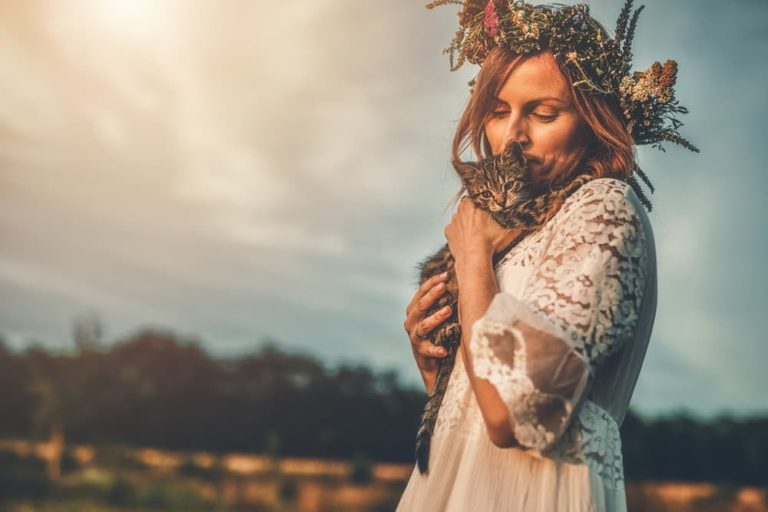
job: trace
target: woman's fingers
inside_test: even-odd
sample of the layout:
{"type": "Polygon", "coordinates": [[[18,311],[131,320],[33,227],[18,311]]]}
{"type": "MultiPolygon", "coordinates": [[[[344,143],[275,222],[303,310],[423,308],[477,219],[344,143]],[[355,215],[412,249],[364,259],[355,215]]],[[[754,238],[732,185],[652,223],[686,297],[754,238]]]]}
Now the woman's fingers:
{"type": "Polygon", "coordinates": [[[423,338],[428,336],[430,332],[434,330],[437,326],[443,322],[449,317],[451,309],[450,306],[445,306],[430,316],[420,322],[417,327],[416,334],[421,336],[423,338]]]}
{"type": "Polygon", "coordinates": [[[438,298],[440,296],[446,291],[446,282],[439,282],[420,299],[417,303],[417,310],[424,316],[430,309],[438,298]]]}
{"type": "Polygon", "coordinates": [[[410,311],[407,316],[404,322],[404,327],[409,336],[413,337],[416,328],[419,328],[418,333],[424,338],[428,332],[425,328],[430,325],[418,325],[424,322],[426,314],[434,302],[446,290],[445,283],[438,283],[426,294],[422,297],[410,311]]]}
{"type": "Polygon", "coordinates": [[[406,308],[406,314],[408,317],[422,298],[439,283],[445,281],[448,276],[444,273],[442,274],[437,274],[431,277],[422,283],[416,292],[413,298],[406,308]]]}
{"type": "Polygon", "coordinates": [[[448,355],[444,348],[436,345],[428,338],[430,333],[450,316],[451,309],[449,305],[445,307],[417,324],[410,336],[411,343],[414,351],[423,356],[430,357],[440,357],[448,355]]]}
{"type": "Polygon", "coordinates": [[[435,370],[433,359],[447,356],[447,352],[444,348],[436,345],[428,338],[430,333],[450,316],[451,307],[447,306],[427,317],[426,314],[435,302],[446,290],[447,274],[439,274],[428,279],[420,286],[406,310],[406,319],[404,323],[404,328],[408,334],[417,363],[420,368],[430,371],[435,370]]]}
{"type": "Polygon", "coordinates": [[[446,356],[447,352],[445,348],[435,345],[431,341],[427,340],[423,340],[418,343],[414,346],[414,350],[420,355],[424,357],[437,358],[446,356]]]}
{"type": "MultiPolygon", "coordinates": [[[[410,335],[417,323],[423,320],[427,312],[438,297],[446,291],[446,283],[442,281],[439,275],[435,282],[438,283],[430,288],[422,286],[415,294],[412,302],[406,311],[406,318],[404,322],[404,328],[410,335]]],[[[434,277],[429,279],[425,283],[429,283],[434,277]]]]}

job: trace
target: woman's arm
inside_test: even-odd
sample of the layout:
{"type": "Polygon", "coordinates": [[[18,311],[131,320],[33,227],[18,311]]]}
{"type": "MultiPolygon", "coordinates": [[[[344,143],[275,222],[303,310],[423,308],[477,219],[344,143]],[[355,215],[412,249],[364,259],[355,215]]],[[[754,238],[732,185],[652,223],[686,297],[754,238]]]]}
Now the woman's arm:
{"type": "Polygon", "coordinates": [[[465,366],[469,379],[482,413],[490,439],[498,446],[505,447],[514,446],[516,442],[513,433],[513,424],[508,409],[490,381],[478,379],[472,366],[472,359],[469,348],[473,324],[485,314],[492,300],[499,290],[493,270],[492,258],[495,252],[506,247],[521,234],[521,230],[508,230],[503,228],[486,212],[477,208],[466,195],[460,202],[451,222],[446,226],[445,233],[455,264],[455,272],[459,287],[458,311],[459,321],[462,327],[462,339],[460,345],[465,366]]]}
{"type": "Polygon", "coordinates": [[[642,207],[631,197],[631,189],[593,180],[567,205],[544,251],[532,269],[524,290],[517,294],[499,291],[491,259],[497,243],[489,243],[496,235],[467,204],[460,210],[445,231],[456,261],[456,272],[460,290],[458,315],[462,328],[461,350],[466,369],[491,441],[499,447],[517,446],[541,455],[552,449],[574,419],[587,394],[594,374],[607,358],[620,350],[634,335],[647,281],[650,249],[639,214],[642,207]]]}
{"type": "Polygon", "coordinates": [[[465,367],[486,425],[487,431],[492,442],[498,447],[510,447],[518,445],[513,434],[513,426],[508,409],[493,385],[486,380],[477,378],[471,363],[472,359],[470,351],[471,326],[484,315],[493,298],[499,291],[492,263],[492,252],[480,250],[468,255],[465,259],[456,261],[456,273],[459,284],[459,320],[462,327],[462,338],[460,346],[465,367]]]}
{"type": "Polygon", "coordinates": [[[494,275],[486,254],[480,258],[476,251],[462,251],[463,256],[457,259],[457,274],[460,278],[459,314],[463,331],[462,349],[471,382],[491,439],[499,448],[515,443],[534,455],[543,455],[555,449],[558,441],[575,418],[588,393],[592,378],[605,361],[632,340],[636,329],[647,281],[651,238],[647,238],[639,214],[641,207],[630,194],[631,190],[593,181],[566,208],[526,282],[524,289],[514,294],[500,290],[488,300],[488,294],[496,289],[494,275]],[[505,405],[509,415],[507,431],[501,419],[500,402],[505,405]]]}

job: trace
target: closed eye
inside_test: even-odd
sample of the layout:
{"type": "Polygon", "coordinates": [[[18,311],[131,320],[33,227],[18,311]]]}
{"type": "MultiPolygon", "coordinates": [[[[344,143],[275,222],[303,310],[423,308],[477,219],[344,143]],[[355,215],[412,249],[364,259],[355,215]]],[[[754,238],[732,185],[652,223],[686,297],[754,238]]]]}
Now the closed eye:
{"type": "MultiPolygon", "coordinates": [[[[555,120],[558,116],[557,114],[544,114],[532,113],[531,115],[539,120],[543,122],[551,122],[555,120]]],[[[492,112],[492,118],[500,118],[506,116],[508,113],[508,111],[502,110],[499,110],[492,112]]]]}
{"type": "Polygon", "coordinates": [[[531,114],[538,119],[543,122],[551,122],[555,120],[558,116],[556,114],[552,115],[537,114],[535,113],[531,114]]]}

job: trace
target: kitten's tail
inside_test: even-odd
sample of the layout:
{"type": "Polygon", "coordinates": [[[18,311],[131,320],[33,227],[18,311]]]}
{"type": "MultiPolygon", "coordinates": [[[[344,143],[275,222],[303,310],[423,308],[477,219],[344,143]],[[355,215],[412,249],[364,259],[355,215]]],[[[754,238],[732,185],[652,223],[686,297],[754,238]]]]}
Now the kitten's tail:
{"type": "MultiPolygon", "coordinates": [[[[445,393],[453,365],[444,359],[442,364],[438,369],[434,389],[425,406],[420,425],[417,433],[416,448],[415,453],[419,470],[421,474],[427,473],[432,434],[434,429],[439,409],[445,393]]],[[[452,359],[456,356],[454,352],[452,359]]]]}

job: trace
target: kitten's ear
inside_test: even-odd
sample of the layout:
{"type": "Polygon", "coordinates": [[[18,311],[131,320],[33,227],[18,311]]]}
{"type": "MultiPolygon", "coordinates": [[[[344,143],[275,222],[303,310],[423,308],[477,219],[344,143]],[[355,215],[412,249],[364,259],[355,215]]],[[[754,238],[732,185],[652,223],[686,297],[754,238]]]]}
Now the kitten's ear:
{"type": "Polygon", "coordinates": [[[453,160],[452,164],[462,180],[467,181],[471,181],[472,179],[480,174],[480,170],[478,164],[473,162],[463,162],[459,160],[453,160]]]}
{"type": "Polygon", "coordinates": [[[523,154],[523,150],[522,146],[519,142],[515,140],[511,140],[505,148],[504,153],[509,156],[512,160],[525,164],[526,160],[523,154]]]}

